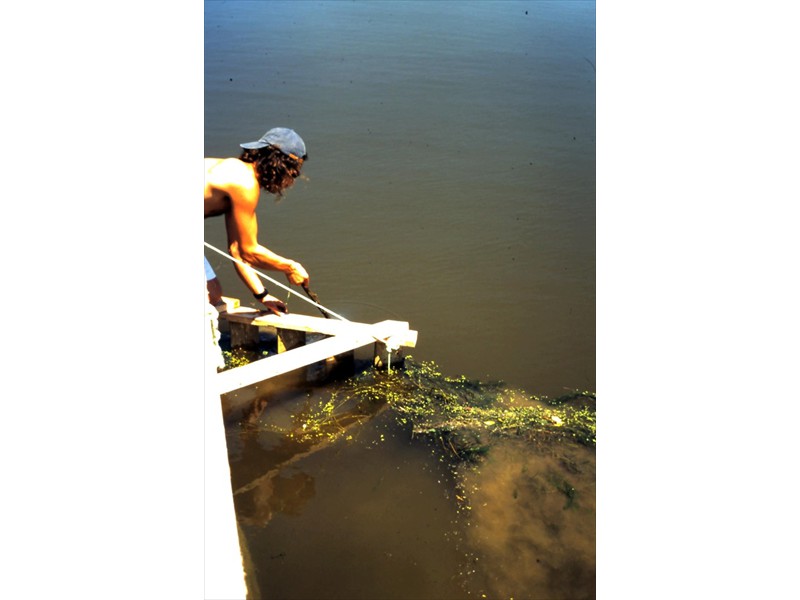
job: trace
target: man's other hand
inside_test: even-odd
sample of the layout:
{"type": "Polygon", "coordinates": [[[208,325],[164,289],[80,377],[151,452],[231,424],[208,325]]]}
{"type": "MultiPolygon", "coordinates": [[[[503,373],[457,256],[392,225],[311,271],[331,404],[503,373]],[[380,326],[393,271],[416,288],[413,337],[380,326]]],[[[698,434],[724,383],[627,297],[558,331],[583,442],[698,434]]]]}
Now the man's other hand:
{"type": "Polygon", "coordinates": [[[286,304],[282,301],[271,295],[267,295],[260,301],[266,308],[272,312],[277,315],[284,314],[288,314],[288,308],[286,304]]]}

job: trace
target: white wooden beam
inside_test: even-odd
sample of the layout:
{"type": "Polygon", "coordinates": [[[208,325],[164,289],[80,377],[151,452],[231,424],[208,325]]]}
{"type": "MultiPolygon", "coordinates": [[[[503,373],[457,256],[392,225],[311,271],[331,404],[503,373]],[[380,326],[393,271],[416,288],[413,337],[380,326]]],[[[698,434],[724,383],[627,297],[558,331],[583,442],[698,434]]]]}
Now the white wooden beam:
{"type": "Polygon", "coordinates": [[[395,321],[385,321],[371,326],[361,324],[357,327],[351,326],[347,332],[302,346],[288,351],[263,358],[243,366],[227,370],[217,374],[215,382],[220,395],[309,365],[339,354],[374,343],[376,338],[381,339],[391,338],[402,332],[402,323],[395,321]]]}
{"type": "MultiPolygon", "coordinates": [[[[358,328],[368,329],[375,326],[370,324],[291,313],[280,315],[245,307],[237,307],[230,311],[220,313],[220,318],[225,319],[232,323],[239,323],[257,327],[268,327],[333,335],[350,334],[358,328]]],[[[392,328],[388,342],[393,347],[415,347],[417,339],[417,332],[409,329],[409,322],[388,320],[381,323],[391,324],[392,328]]]]}

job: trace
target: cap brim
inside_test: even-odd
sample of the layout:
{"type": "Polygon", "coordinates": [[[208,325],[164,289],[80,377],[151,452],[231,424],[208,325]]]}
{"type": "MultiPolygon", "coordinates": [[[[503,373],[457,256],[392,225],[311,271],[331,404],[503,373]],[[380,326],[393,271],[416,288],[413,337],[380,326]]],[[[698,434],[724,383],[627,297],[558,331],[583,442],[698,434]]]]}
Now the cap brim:
{"type": "Polygon", "coordinates": [[[260,149],[265,147],[270,144],[260,141],[254,141],[256,142],[244,143],[240,144],[240,147],[247,149],[260,149]]]}

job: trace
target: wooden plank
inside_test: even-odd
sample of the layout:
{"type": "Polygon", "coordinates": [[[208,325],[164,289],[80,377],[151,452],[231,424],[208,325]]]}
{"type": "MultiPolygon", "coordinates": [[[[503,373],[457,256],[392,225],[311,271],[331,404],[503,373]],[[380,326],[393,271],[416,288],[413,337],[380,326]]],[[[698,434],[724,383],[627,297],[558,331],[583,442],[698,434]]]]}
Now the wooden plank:
{"type": "MultiPolygon", "coordinates": [[[[268,327],[333,335],[350,334],[358,328],[370,329],[374,325],[291,313],[278,316],[271,313],[247,308],[239,308],[229,312],[223,313],[219,316],[231,322],[246,324],[253,326],[268,327]]],[[[386,336],[391,336],[388,342],[394,347],[415,347],[417,339],[417,332],[409,329],[409,322],[388,320],[381,323],[391,323],[391,331],[386,336]]]]}
{"type": "Polygon", "coordinates": [[[392,335],[384,340],[384,343],[392,348],[406,347],[410,347],[412,348],[416,346],[418,336],[418,332],[413,330],[407,329],[409,330],[402,330],[392,335]]]}
{"type": "Polygon", "coordinates": [[[318,333],[329,335],[336,335],[350,331],[353,326],[361,326],[370,327],[370,325],[320,317],[291,313],[278,316],[271,313],[262,311],[246,312],[240,309],[223,316],[232,322],[245,323],[255,326],[268,327],[318,333]]]}
{"type": "MultiPolygon", "coordinates": [[[[312,335],[307,332],[280,328],[277,332],[277,350],[279,354],[305,345],[307,340],[307,336],[312,335]]],[[[251,327],[251,329],[259,330],[256,327],[251,327]]]]}
{"type": "Polygon", "coordinates": [[[240,307],[240,303],[239,299],[225,296],[221,296],[221,302],[217,306],[219,312],[228,311],[232,311],[240,307]]]}
{"type": "Polygon", "coordinates": [[[233,322],[229,324],[231,348],[254,348],[258,346],[260,339],[259,329],[243,323],[233,322]]]}
{"type": "Polygon", "coordinates": [[[269,356],[246,365],[218,373],[215,381],[219,393],[223,394],[306,366],[325,359],[375,342],[374,336],[385,337],[391,334],[392,327],[384,324],[377,324],[370,328],[360,328],[352,333],[331,337],[275,355],[269,356]]]}

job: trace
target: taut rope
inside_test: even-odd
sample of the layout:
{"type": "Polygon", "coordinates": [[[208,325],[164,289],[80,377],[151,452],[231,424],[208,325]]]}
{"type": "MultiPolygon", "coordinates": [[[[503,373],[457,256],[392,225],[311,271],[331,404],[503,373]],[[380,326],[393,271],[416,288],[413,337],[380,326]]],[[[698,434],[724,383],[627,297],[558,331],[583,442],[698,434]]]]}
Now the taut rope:
{"type": "Polygon", "coordinates": [[[327,308],[315,301],[296,292],[287,286],[264,274],[255,269],[250,265],[240,260],[204,241],[205,246],[223,256],[246,267],[253,269],[255,273],[283,289],[309,303],[321,310],[343,321],[349,322],[349,320],[327,308]]]}
{"type": "MultiPolygon", "coordinates": [[[[223,251],[204,241],[204,245],[210,249],[227,258],[244,266],[251,268],[258,275],[268,280],[274,284],[318,308],[318,309],[343,321],[350,322],[349,320],[315,301],[299,294],[287,286],[279,282],[267,275],[257,270],[251,266],[223,251]]],[[[375,340],[385,344],[387,351],[387,369],[391,372],[391,347],[383,340],[373,336],[375,340]]]]}

